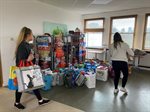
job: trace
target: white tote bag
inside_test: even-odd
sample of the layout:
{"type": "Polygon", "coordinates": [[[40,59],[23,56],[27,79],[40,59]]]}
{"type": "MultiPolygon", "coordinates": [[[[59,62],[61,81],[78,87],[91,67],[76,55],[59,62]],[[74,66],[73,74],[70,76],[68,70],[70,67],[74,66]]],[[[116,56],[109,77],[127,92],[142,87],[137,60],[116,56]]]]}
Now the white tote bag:
{"type": "Polygon", "coordinates": [[[44,87],[44,83],[41,71],[39,66],[35,65],[37,66],[22,67],[20,67],[20,68],[16,70],[18,85],[18,90],[19,92],[23,92],[32,90],[44,87]]]}

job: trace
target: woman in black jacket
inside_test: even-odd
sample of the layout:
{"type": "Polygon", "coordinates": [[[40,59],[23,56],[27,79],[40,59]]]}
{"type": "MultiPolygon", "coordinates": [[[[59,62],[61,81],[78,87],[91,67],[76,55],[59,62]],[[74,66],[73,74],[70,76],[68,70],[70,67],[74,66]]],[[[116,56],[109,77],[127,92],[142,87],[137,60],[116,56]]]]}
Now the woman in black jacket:
{"type": "MultiPolygon", "coordinates": [[[[16,66],[19,66],[20,61],[29,61],[27,62],[33,61],[34,57],[33,53],[31,52],[31,48],[29,44],[29,42],[33,40],[33,37],[32,30],[26,27],[23,27],[20,32],[20,33],[18,37],[16,49],[15,55],[16,57],[16,66]]],[[[20,101],[22,94],[20,91],[19,93],[17,89],[16,91],[15,96],[15,102],[14,106],[18,108],[18,109],[22,109],[26,108],[20,103],[20,101]]],[[[43,99],[41,95],[39,90],[37,89],[32,91],[34,92],[34,93],[38,100],[39,105],[41,105],[49,102],[49,100],[47,100],[43,99]]]]}

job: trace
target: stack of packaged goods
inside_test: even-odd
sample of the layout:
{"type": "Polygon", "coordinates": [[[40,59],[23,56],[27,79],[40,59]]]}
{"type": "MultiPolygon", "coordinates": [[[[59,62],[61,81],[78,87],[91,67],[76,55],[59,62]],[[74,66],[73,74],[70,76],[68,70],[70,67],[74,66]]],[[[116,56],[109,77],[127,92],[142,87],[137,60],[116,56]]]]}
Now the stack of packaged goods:
{"type": "MultiPolygon", "coordinates": [[[[101,61],[87,60],[89,61],[85,61],[85,71],[90,74],[91,74],[91,79],[93,77],[94,80],[94,76],[95,76],[97,80],[106,81],[107,81],[108,77],[109,76],[114,77],[114,73],[112,67],[109,63],[101,61]],[[90,70],[91,73],[89,73],[90,70]]],[[[94,87],[94,83],[93,82],[93,86],[90,87],[94,87]]]]}
{"type": "Polygon", "coordinates": [[[65,55],[67,65],[65,66],[69,66],[68,65],[71,61],[71,36],[68,35],[63,37],[64,41],[64,45],[63,48],[65,55]]]}
{"type": "Polygon", "coordinates": [[[64,83],[65,87],[69,88],[73,88],[76,87],[75,81],[76,75],[75,71],[72,69],[66,69],[64,75],[64,83]]]}
{"type": "Polygon", "coordinates": [[[63,85],[68,88],[73,88],[83,86],[84,84],[89,88],[95,88],[96,86],[96,76],[95,67],[93,66],[97,66],[93,64],[89,65],[87,63],[85,64],[79,64],[75,66],[71,64],[70,63],[68,68],[58,68],[53,71],[53,73],[49,68],[49,70],[47,69],[44,73],[49,75],[46,76],[45,74],[44,79],[47,83],[50,83],[44,87],[43,90],[48,90],[52,87],[50,86],[63,86],[63,85]]]}
{"type": "Polygon", "coordinates": [[[56,84],[59,86],[63,86],[64,84],[64,69],[59,69],[59,72],[57,73],[56,84]]]}
{"type": "Polygon", "coordinates": [[[42,89],[43,90],[50,90],[52,85],[52,77],[50,72],[53,67],[52,62],[52,54],[51,54],[53,50],[52,49],[52,38],[50,34],[46,35],[38,36],[37,37],[35,42],[37,47],[37,51],[38,57],[36,57],[36,64],[40,64],[39,65],[42,71],[43,78],[45,85],[42,89]]]}
{"type": "Polygon", "coordinates": [[[112,66],[111,63],[107,62],[101,61],[100,65],[104,67],[102,68],[107,67],[108,71],[108,75],[110,78],[114,78],[114,71],[112,66]]]}
{"type": "Polygon", "coordinates": [[[54,50],[55,54],[54,59],[55,57],[55,68],[65,68],[66,66],[65,57],[63,47],[63,41],[62,37],[63,35],[61,30],[57,28],[57,29],[54,30],[53,33],[55,39],[54,40],[54,50]]]}
{"type": "Polygon", "coordinates": [[[40,65],[41,69],[44,69],[51,68],[52,63],[51,60],[52,62],[50,54],[51,52],[51,37],[49,36],[38,36],[36,39],[37,51],[39,55],[39,60],[38,64],[40,65]]]}
{"type": "Polygon", "coordinates": [[[79,64],[78,66],[78,70],[81,76],[82,74],[83,76],[81,78],[82,80],[84,75],[85,78],[84,83],[88,88],[95,88],[96,86],[96,71],[95,73],[96,69],[96,65],[97,67],[96,63],[86,62],[83,64],[79,64]]]}
{"type": "Polygon", "coordinates": [[[50,90],[52,86],[52,81],[53,79],[52,75],[52,71],[49,69],[44,69],[46,70],[42,70],[43,78],[43,79],[45,83],[45,86],[41,89],[46,91],[49,90],[50,90]]]}
{"type": "Polygon", "coordinates": [[[90,71],[89,70],[94,72],[95,73],[96,73],[96,69],[100,64],[93,60],[90,60],[85,62],[85,67],[86,71],[90,71]]]}
{"type": "Polygon", "coordinates": [[[84,39],[84,35],[82,33],[80,36],[80,40],[79,47],[80,45],[79,50],[79,61],[80,63],[84,63],[86,54],[86,51],[84,39]]]}
{"type": "Polygon", "coordinates": [[[76,63],[80,64],[78,63],[83,64],[85,60],[85,58],[86,52],[84,39],[85,35],[81,33],[79,28],[76,28],[74,33],[74,31],[69,31],[69,36],[67,37],[70,37],[71,43],[71,56],[72,54],[71,59],[71,63],[74,64],[78,64],[76,63]]]}
{"type": "Polygon", "coordinates": [[[56,72],[54,72],[50,75],[52,75],[52,86],[56,86],[57,84],[57,74],[59,73],[56,72]]]}

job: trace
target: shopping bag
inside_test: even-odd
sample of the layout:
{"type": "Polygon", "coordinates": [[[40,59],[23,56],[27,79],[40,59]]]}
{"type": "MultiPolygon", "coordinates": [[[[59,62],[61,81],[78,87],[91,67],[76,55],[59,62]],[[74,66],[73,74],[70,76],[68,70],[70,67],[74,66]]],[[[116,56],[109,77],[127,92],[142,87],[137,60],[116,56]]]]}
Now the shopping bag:
{"type": "Polygon", "coordinates": [[[107,81],[108,77],[108,68],[103,66],[99,66],[96,70],[96,79],[99,80],[103,81],[107,81]]]}
{"type": "Polygon", "coordinates": [[[52,86],[56,86],[57,82],[57,77],[58,73],[56,72],[51,74],[52,76],[52,86]]]}
{"type": "Polygon", "coordinates": [[[51,89],[52,85],[52,76],[50,75],[43,75],[43,79],[45,83],[45,86],[41,89],[44,90],[46,91],[51,89]]]}
{"type": "Polygon", "coordinates": [[[79,74],[76,78],[76,80],[75,81],[78,86],[80,86],[84,85],[85,81],[86,83],[86,79],[85,75],[79,74]]]}
{"type": "Polygon", "coordinates": [[[85,85],[89,88],[95,88],[96,86],[96,73],[88,72],[89,73],[85,74],[86,80],[85,85]]]}
{"type": "Polygon", "coordinates": [[[10,68],[10,72],[8,82],[8,86],[9,90],[17,90],[18,88],[18,84],[17,80],[16,71],[15,70],[19,68],[15,66],[11,66],[10,68]]]}
{"type": "Polygon", "coordinates": [[[49,57],[50,51],[51,50],[50,47],[51,37],[47,36],[38,36],[36,39],[36,40],[38,51],[40,58],[40,59],[44,59],[48,57],[49,57]]]}
{"type": "Polygon", "coordinates": [[[43,79],[40,67],[37,65],[29,64],[27,64],[32,66],[30,66],[18,67],[20,68],[16,70],[17,79],[18,83],[18,91],[20,92],[24,92],[36,89],[41,88],[45,85],[43,79]]]}
{"type": "Polygon", "coordinates": [[[75,71],[73,70],[65,70],[64,79],[64,83],[65,87],[70,88],[76,87],[75,80],[76,79],[75,76],[75,71]]]}
{"type": "Polygon", "coordinates": [[[64,85],[64,74],[62,73],[58,73],[56,81],[56,83],[59,87],[60,86],[64,85]]]}

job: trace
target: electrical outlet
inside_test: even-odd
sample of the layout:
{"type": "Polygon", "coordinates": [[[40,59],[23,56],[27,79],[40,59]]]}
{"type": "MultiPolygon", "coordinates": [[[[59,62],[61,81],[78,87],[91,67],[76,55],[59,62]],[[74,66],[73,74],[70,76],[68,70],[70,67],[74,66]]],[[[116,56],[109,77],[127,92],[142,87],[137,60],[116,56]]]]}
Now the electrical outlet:
{"type": "Polygon", "coordinates": [[[14,38],[12,37],[9,39],[12,41],[14,41],[14,38]]]}

